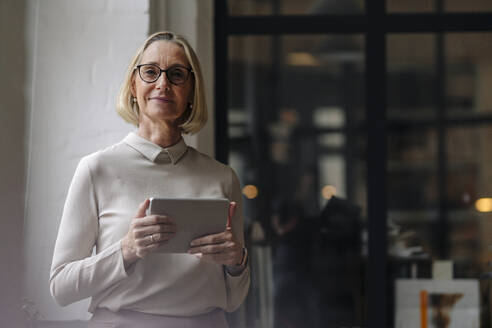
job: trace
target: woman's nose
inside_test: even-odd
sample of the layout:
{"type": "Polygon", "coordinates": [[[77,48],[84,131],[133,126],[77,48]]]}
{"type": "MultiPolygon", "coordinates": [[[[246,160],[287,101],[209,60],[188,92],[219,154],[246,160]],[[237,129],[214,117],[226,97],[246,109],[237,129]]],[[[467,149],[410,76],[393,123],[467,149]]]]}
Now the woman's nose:
{"type": "Polygon", "coordinates": [[[156,83],[156,87],[161,88],[170,88],[170,84],[171,84],[167,77],[167,76],[165,72],[162,72],[161,76],[158,79],[155,83],[156,83]]]}

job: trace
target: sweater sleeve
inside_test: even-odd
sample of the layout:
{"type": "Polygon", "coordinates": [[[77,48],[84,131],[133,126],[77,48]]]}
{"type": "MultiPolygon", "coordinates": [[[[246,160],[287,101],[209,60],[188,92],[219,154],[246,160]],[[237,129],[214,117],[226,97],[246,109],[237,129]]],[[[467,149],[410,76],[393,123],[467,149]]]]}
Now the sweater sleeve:
{"type": "Polygon", "coordinates": [[[111,245],[94,256],[93,249],[97,239],[99,230],[97,199],[87,158],[82,158],[76,170],[67,195],[55,245],[50,275],[50,292],[57,303],[62,306],[90,297],[126,278],[127,274],[124,268],[120,242],[111,245]]]}
{"type": "MultiPolygon", "coordinates": [[[[225,270],[227,297],[227,304],[226,311],[231,312],[237,309],[245,299],[248,293],[250,284],[250,270],[249,263],[242,273],[236,276],[231,275],[225,270]]],[[[244,246],[244,228],[242,195],[241,193],[239,181],[234,171],[230,169],[231,186],[229,199],[237,204],[236,210],[233,218],[232,219],[232,229],[235,236],[244,246]]]]}

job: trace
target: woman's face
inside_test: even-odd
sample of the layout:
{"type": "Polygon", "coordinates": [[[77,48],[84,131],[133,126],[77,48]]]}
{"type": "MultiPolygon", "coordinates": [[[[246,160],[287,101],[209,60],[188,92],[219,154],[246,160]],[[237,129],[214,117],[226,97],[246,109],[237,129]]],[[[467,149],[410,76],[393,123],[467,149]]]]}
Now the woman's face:
{"type": "MultiPolygon", "coordinates": [[[[193,81],[193,77],[190,75],[187,81],[181,85],[172,84],[167,78],[164,71],[157,81],[150,83],[143,81],[140,77],[137,70],[133,76],[132,91],[133,96],[137,98],[138,105],[140,110],[139,121],[141,123],[145,120],[150,120],[154,122],[166,121],[178,126],[178,120],[183,114],[190,103],[192,103],[193,81]]],[[[140,64],[154,64],[165,70],[176,65],[190,67],[190,65],[182,48],[178,45],[172,42],[162,41],[157,41],[149,45],[142,55],[140,64]]]]}

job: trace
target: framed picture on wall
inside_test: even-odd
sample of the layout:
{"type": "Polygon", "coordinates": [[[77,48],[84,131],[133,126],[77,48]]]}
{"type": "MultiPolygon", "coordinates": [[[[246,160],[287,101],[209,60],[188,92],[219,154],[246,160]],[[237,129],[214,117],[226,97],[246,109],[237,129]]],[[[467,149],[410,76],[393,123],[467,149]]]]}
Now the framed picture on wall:
{"type": "Polygon", "coordinates": [[[479,316],[480,314],[479,293],[479,280],[469,279],[445,280],[415,279],[397,279],[395,283],[396,314],[395,319],[395,328],[480,328],[479,316]]]}

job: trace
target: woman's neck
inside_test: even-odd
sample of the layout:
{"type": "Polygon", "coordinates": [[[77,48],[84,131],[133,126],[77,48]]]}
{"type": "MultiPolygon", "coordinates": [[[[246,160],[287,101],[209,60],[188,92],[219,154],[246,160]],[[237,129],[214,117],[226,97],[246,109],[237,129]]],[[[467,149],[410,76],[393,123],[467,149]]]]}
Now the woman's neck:
{"type": "Polygon", "coordinates": [[[159,123],[153,122],[140,122],[137,133],[137,135],[154,143],[164,148],[171,146],[177,143],[181,138],[181,129],[174,124],[167,124],[160,122],[159,123]]]}

